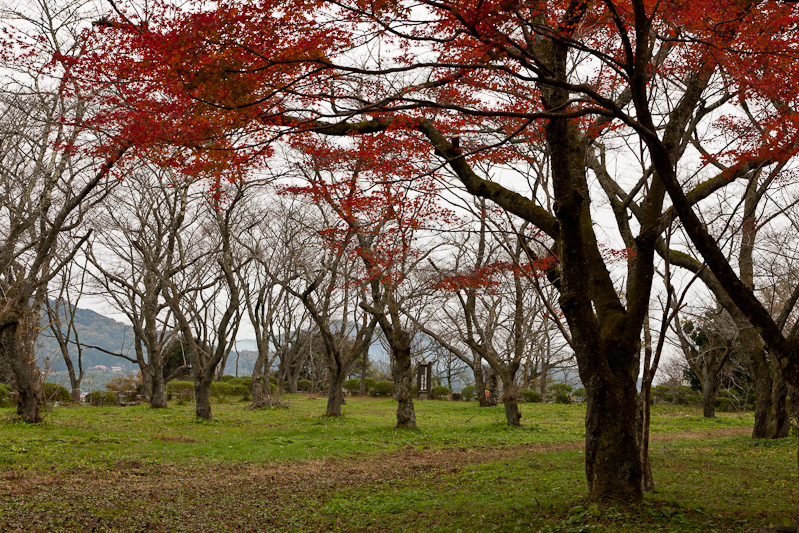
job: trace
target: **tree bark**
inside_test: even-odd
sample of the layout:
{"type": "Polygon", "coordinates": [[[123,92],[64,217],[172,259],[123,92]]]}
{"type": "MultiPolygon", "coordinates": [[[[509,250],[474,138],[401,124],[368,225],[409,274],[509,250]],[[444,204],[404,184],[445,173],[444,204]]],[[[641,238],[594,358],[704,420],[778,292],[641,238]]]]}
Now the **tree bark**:
{"type": "Polygon", "coordinates": [[[251,406],[255,407],[263,404],[265,397],[264,392],[266,388],[268,391],[268,382],[265,386],[263,381],[264,373],[264,362],[265,356],[259,345],[258,355],[253,368],[252,379],[252,399],[251,406]]]}
{"type": "Polygon", "coordinates": [[[506,376],[504,372],[502,376],[503,386],[503,402],[505,410],[505,414],[508,425],[517,427],[521,425],[520,421],[522,416],[519,410],[517,398],[517,389],[512,376],[506,376]]]}
{"type": "Polygon", "coordinates": [[[707,367],[707,365],[703,365],[701,378],[702,382],[702,394],[703,416],[706,418],[715,418],[715,406],[720,384],[717,373],[707,367]]]}
{"type": "Polygon", "coordinates": [[[18,394],[17,415],[24,421],[30,423],[38,423],[42,421],[42,408],[45,402],[41,372],[32,353],[26,353],[21,338],[21,324],[13,324],[3,331],[4,344],[14,375],[16,390],[18,394]]]}
{"type": "Polygon", "coordinates": [[[206,420],[212,420],[212,415],[210,401],[210,386],[213,379],[203,374],[194,376],[195,400],[195,411],[197,417],[206,420]]]}
{"type": "Polygon", "coordinates": [[[396,427],[401,428],[412,429],[416,428],[416,421],[412,390],[413,381],[411,352],[409,345],[398,349],[393,349],[392,374],[394,381],[394,398],[398,401],[398,405],[396,415],[397,420],[396,427]]]}
{"type": "Polygon", "coordinates": [[[587,398],[586,427],[586,452],[585,463],[590,500],[625,501],[640,501],[642,497],[642,465],[637,435],[636,412],[636,388],[635,377],[631,371],[612,372],[606,369],[597,372],[584,384],[587,398]]]}
{"type": "Polygon", "coordinates": [[[151,392],[150,402],[151,408],[161,409],[167,407],[167,398],[164,375],[163,374],[163,361],[159,353],[159,357],[150,357],[149,368],[151,392]]]}
{"type": "Polygon", "coordinates": [[[327,406],[325,414],[326,417],[340,417],[342,414],[341,408],[345,401],[343,386],[346,375],[343,368],[337,365],[333,365],[329,367],[329,385],[327,406]]]}

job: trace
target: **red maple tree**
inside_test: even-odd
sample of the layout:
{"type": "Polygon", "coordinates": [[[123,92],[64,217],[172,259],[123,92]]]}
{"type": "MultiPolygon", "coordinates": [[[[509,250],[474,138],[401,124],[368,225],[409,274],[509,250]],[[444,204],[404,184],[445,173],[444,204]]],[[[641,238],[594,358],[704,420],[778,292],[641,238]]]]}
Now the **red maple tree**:
{"type": "Polygon", "coordinates": [[[797,153],[798,52],[796,30],[799,14],[791,3],[774,0],[635,0],[613,1],[464,0],[303,2],[299,1],[225,2],[191,11],[159,3],[146,17],[111,13],[86,40],[87,53],[73,64],[89,85],[108,92],[108,110],[95,118],[95,125],[111,130],[117,139],[194,173],[238,176],[239,169],[252,163],[267,164],[275,142],[308,136],[357,138],[350,150],[357,156],[399,142],[428,147],[471,194],[486,198],[537,227],[547,236],[558,259],[556,282],[587,394],[586,469],[591,499],[640,500],[641,461],[635,426],[637,356],[652,283],[655,253],[661,234],[675,213],[715,274],[777,355],[789,381],[799,386],[799,336],[787,336],[739,279],[693,210],[703,199],[760,167],[786,161],[797,153]],[[601,180],[593,154],[614,134],[637,137],[650,167],[623,195],[616,218],[632,262],[624,300],[620,298],[593,227],[588,168],[601,180]],[[524,166],[537,156],[521,154],[518,145],[542,145],[548,171],[547,200],[519,194],[513,187],[479,174],[480,160],[524,166]],[[680,181],[681,159],[699,151],[702,165],[693,182],[680,181]],[[618,213],[632,209],[638,223],[637,235],[618,213]],[[707,143],[694,150],[701,124],[707,143]],[[674,207],[665,209],[667,193],[674,207]]]}

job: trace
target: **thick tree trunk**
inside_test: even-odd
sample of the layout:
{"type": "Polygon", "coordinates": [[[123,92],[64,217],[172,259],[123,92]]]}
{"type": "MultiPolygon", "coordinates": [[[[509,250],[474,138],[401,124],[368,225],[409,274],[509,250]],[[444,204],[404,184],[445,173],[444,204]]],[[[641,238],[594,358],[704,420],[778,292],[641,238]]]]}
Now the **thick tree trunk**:
{"type": "Polygon", "coordinates": [[[136,338],[134,343],[136,356],[142,379],[141,397],[143,402],[151,403],[152,395],[152,379],[150,366],[145,359],[144,354],[144,345],[147,345],[147,352],[149,357],[152,358],[150,354],[152,350],[146,338],[142,340],[143,339],[136,338]]]}
{"type": "Polygon", "coordinates": [[[151,408],[161,409],[167,407],[167,397],[163,369],[163,362],[159,353],[157,357],[150,357],[149,369],[151,393],[150,402],[151,408]]]}
{"type": "Polygon", "coordinates": [[[343,386],[346,375],[341,367],[329,367],[329,382],[328,399],[325,417],[340,417],[342,414],[341,408],[345,401],[343,386]]]}
{"type": "Polygon", "coordinates": [[[17,414],[24,421],[30,423],[38,423],[42,421],[41,411],[45,401],[41,373],[33,355],[24,349],[21,337],[21,327],[18,323],[8,327],[3,333],[4,344],[13,373],[18,395],[17,414]]]}
{"type": "Polygon", "coordinates": [[[398,405],[396,415],[397,421],[396,428],[416,429],[415,409],[414,409],[412,389],[413,382],[412,365],[410,346],[399,348],[394,348],[392,356],[392,376],[394,380],[394,398],[398,401],[398,405]]]}
{"type": "Polygon", "coordinates": [[[754,414],[755,421],[751,438],[768,439],[784,438],[788,436],[790,425],[790,419],[787,408],[787,388],[780,374],[770,367],[767,354],[761,345],[761,350],[750,352],[750,365],[756,397],[754,414]]]}
{"type": "Polygon", "coordinates": [[[590,499],[595,502],[599,500],[633,502],[642,500],[642,470],[641,457],[636,420],[637,409],[636,400],[637,395],[635,377],[631,373],[623,372],[613,373],[606,369],[604,372],[597,371],[585,384],[587,398],[586,427],[586,452],[585,463],[590,499]]]}
{"type": "Polygon", "coordinates": [[[268,382],[265,386],[263,381],[264,373],[264,361],[265,357],[263,352],[259,348],[259,352],[253,368],[252,379],[252,399],[251,406],[256,407],[262,405],[265,399],[264,390],[268,390],[268,382]]]}
{"type": "Polygon", "coordinates": [[[520,421],[522,416],[519,410],[517,398],[517,388],[514,382],[514,376],[508,372],[504,372],[501,376],[503,384],[503,402],[505,410],[505,414],[508,425],[517,427],[521,425],[520,421]]]}
{"type": "Polygon", "coordinates": [[[493,369],[489,369],[486,384],[486,390],[489,394],[485,394],[486,398],[485,406],[497,406],[499,402],[498,397],[498,387],[499,381],[498,377],[496,373],[493,369]]]}
{"type": "Polygon", "coordinates": [[[717,373],[712,371],[706,367],[703,367],[701,375],[703,415],[706,418],[715,418],[715,406],[720,385],[717,377],[717,373]]]}
{"type": "Polygon", "coordinates": [[[194,379],[195,397],[196,406],[195,411],[197,417],[206,420],[211,420],[212,416],[210,400],[210,386],[213,378],[208,378],[205,376],[199,376],[195,375],[194,379]]]}
{"type": "Polygon", "coordinates": [[[480,407],[488,407],[486,391],[486,385],[484,379],[483,368],[481,363],[477,363],[472,367],[475,380],[475,391],[480,407]]]}

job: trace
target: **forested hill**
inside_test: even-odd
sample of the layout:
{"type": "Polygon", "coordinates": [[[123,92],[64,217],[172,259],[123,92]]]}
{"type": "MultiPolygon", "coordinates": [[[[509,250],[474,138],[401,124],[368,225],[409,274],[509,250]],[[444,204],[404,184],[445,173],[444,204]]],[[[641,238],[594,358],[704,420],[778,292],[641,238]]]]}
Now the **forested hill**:
{"type": "MultiPolygon", "coordinates": [[[[75,322],[81,344],[98,346],[110,351],[122,353],[135,358],[132,329],[128,326],[91,310],[78,308],[76,311],[75,322]]],[[[37,350],[37,356],[40,363],[44,363],[45,359],[49,358],[51,370],[58,371],[66,369],[58,344],[48,326],[49,321],[45,312],[42,317],[42,325],[44,329],[40,335],[37,350]]],[[[83,365],[85,369],[89,369],[96,365],[115,366],[120,366],[126,369],[132,369],[134,365],[130,362],[122,358],[113,356],[94,349],[83,348],[83,365]]],[[[77,362],[77,348],[71,343],[70,350],[73,360],[77,362]]],[[[66,322],[66,318],[62,316],[62,323],[66,322]]]]}

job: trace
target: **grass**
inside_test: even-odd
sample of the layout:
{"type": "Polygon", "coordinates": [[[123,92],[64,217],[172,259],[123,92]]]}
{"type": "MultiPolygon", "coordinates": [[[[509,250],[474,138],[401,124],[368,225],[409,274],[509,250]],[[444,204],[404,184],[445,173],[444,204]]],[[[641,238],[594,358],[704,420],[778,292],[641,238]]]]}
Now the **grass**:
{"type": "Polygon", "coordinates": [[[122,408],[61,407],[52,410],[41,425],[31,426],[12,421],[10,409],[0,413],[0,509],[0,530],[46,530],[170,531],[261,530],[284,531],[515,531],[748,531],[774,524],[791,523],[797,498],[796,439],[773,442],[753,441],[744,434],[753,422],[751,415],[727,415],[706,421],[696,409],[656,408],[652,420],[652,463],[658,491],[633,507],[587,505],[582,451],[584,407],[525,403],[522,407],[524,428],[508,428],[502,407],[480,409],[475,402],[418,401],[416,431],[393,429],[395,403],[384,399],[350,399],[340,419],[323,418],[324,400],[290,395],[291,409],[249,411],[240,403],[214,403],[214,421],[195,421],[192,405],[174,405],[160,411],[141,406],[122,408]]]}

